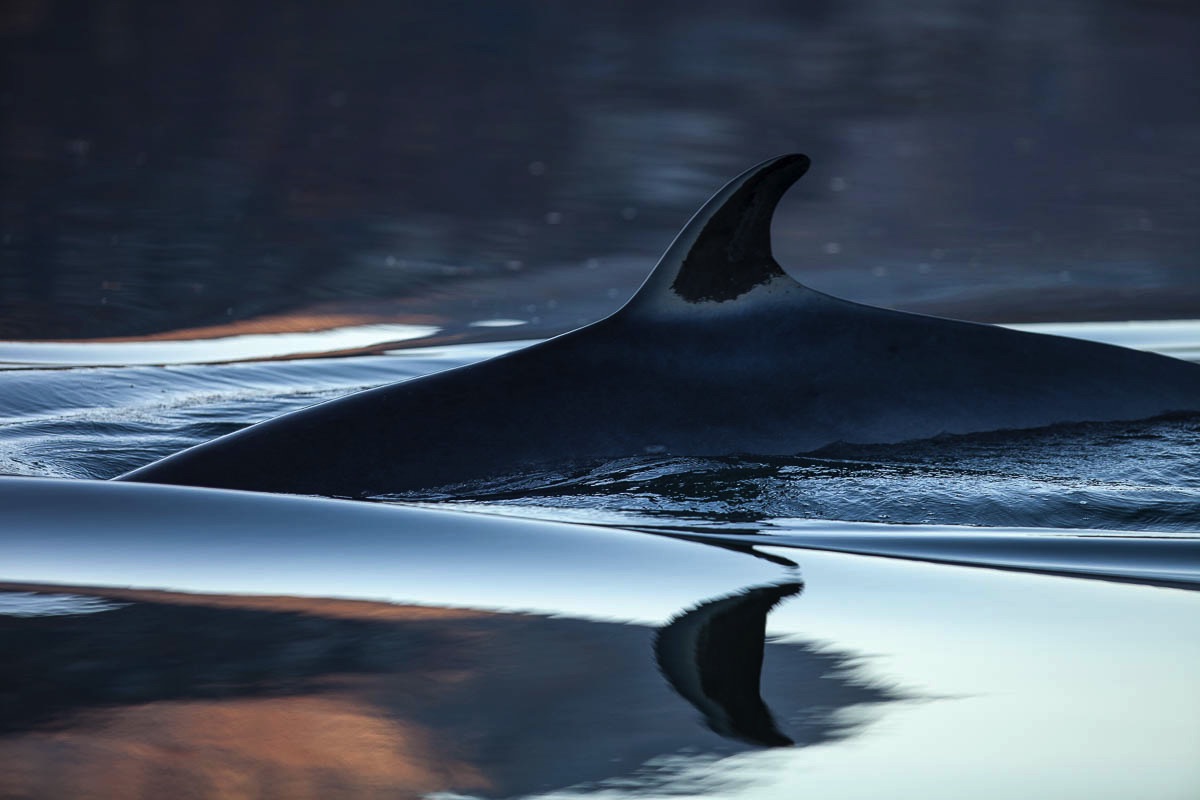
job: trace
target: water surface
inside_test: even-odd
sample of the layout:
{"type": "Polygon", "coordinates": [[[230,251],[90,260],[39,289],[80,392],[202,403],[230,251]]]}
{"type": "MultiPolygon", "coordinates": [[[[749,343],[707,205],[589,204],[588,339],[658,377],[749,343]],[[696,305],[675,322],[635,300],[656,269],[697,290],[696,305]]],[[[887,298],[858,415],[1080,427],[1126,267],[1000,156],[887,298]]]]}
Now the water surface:
{"type": "Polygon", "coordinates": [[[807,152],[815,167],[782,202],[772,233],[777,260],[806,285],[852,300],[979,321],[1008,322],[1200,360],[1199,274],[1200,11],[1185,2],[1058,2],[646,3],[308,4],[223,0],[200,4],[23,0],[0,10],[0,515],[0,795],[25,798],[240,798],[479,797],[1168,798],[1199,797],[1200,425],[1194,416],[949,438],[877,447],[839,445],[789,458],[641,456],[355,502],[118,484],[100,480],[266,418],[350,392],[469,363],[597,320],[627,299],[692,212],[735,173],[779,153],[807,152]]]}

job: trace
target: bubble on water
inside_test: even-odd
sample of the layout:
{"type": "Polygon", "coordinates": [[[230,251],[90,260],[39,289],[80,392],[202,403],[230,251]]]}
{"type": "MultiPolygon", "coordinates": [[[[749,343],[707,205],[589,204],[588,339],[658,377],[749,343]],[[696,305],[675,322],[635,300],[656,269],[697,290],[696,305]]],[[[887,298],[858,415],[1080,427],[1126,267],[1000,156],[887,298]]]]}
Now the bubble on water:
{"type": "Polygon", "coordinates": [[[68,153],[80,159],[85,158],[89,155],[92,148],[92,142],[85,139],[75,139],[67,141],[66,148],[68,153]]]}

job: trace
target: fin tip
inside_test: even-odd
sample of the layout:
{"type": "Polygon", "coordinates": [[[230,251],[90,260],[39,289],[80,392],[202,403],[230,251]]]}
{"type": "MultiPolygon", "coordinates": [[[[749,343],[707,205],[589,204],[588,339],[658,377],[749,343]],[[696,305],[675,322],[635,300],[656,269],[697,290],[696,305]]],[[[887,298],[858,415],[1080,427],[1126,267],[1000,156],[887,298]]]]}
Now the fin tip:
{"type": "Polygon", "coordinates": [[[730,181],[701,207],[677,236],[630,305],[639,305],[648,298],[652,303],[664,296],[673,301],[681,300],[688,304],[730,302],[756,287],[787,275],[774,260],[771,250],[771,223],[777,205],[786,192],[810,167],[811,159],[802,153],[789,153],[761,162],[730,181]]]}

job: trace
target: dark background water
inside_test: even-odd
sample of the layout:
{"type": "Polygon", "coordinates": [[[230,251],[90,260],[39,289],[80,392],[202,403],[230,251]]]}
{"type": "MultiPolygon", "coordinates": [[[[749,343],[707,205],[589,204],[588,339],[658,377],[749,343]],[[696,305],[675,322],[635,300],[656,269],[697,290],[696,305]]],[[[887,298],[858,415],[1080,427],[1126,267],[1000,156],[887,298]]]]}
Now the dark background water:
{"type": "Polygon", "coordinates": [[[983,319],[1190,317],[1200,309],[1200,6],[1180,0],[1004,0],[997,2],[674,2],[328,3],[8,0],[0,11],[0,335],[11,338],[138,335],[281,313],[342,312],[370,317],[509,315],[565,327],[613,308],[628,295],[692,210],[727,178],[760,159],[796,149],[813,156],[815,168],[785,201],[774,229],[778,260],[811,285],[859,300],[983,319]]]}

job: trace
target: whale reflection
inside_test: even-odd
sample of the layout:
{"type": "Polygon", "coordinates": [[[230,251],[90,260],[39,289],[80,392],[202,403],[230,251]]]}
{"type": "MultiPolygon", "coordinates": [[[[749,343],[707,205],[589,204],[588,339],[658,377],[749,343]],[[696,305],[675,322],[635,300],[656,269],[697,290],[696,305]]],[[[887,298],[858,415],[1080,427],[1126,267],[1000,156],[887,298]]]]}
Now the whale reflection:
{"type": "Polygon", "coordinates": [[[764,643],[765,616],[772,605],[801,589],[795,583],[757,588],[699,603],[661,630],[649,626],[523,614],[327,599],[191,594],[0,583],[0,591],[74,593],[114,603],[99,613],[0,617],[0,706],[6,709],[0,731],[0,796],[49,798],[198,796],[353,797],[383,789],[402,796],[448,791],[488,797],[508,797],[578,785],[667,785],[679,775],[662,765],[718,759],[761,745],[787,743],[758,692],[764,648],[775,683],[770,702],[783,716],[804,719],[792,736],[802,745],[835,741],[856,734],[838,713],[851,706],[896,700],[899,696],[856,676],[854,656],[799,644],[764,643]],[[713,730],[699,726],[681,694],[704,712],[713,730]]]}
{"type": "Polygon", "coordinates": [[[657,661],[665,677],[677,691],[703,714],[709,727],[720,735],[761,746],[782,746],[795,744],[792,739],[780,732],[759,691],[765,644],[766,619],[769,611],[783,599],[801,593],[802,583],[788,583],[780,585],[754,588],[733,596],[708,601],[680,615],[658,633],[655,645],[657,661]]]}

